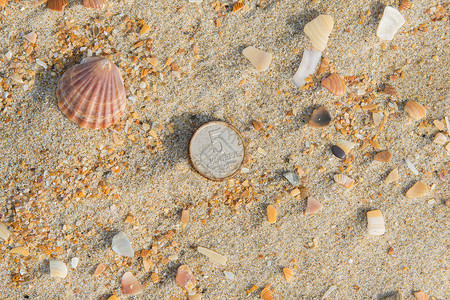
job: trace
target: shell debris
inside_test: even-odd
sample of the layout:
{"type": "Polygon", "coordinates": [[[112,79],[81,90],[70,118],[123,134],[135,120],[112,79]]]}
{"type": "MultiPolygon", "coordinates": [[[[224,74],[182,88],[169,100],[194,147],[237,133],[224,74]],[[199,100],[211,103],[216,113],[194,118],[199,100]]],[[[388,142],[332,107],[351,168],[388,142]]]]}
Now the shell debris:
{"type": "Polygon", "coordinates": [[[378,153],[374,156],[374,160],[380,162],[389,162],[391,160],[392,156],[392,154],[388,151],[383,151],[378,153]]]}
{"type": "Polygon", "coordinates": [[[245,4],[242,2],[236,2],[235,4],[234,2],[233,8],[233,12],[236,12],[244,8],[245,4]]]}
{"type": "Polygon", "coordinates": [[[95,270],[93,276],[97,276],[104,272],[106,269],[106,265],[102,263],[100,263],[95,270]]]}
{"type": "Polygon", "coordinates": [[[292,270],[288,268],[283,268],[284,277],[285,277],[287,283],[288,281],[288,283],[292,281],[293,277],[293,275],[294,275],[292,270]]]}
{"type": "Polygon", "coordinates": [[[445,144],[447,140],[446,136],[442,133],[438,133],[435,137],[433,141],[435,143],[439,145],[443,145],[445,144]]]}
{"type": "Polygon", "coordinates": [[[422,105],[415,101],[411,101],[413,100],[407,102],[404,109],[408,114],[410,117],[417,121],[421,119],[426,117],[427,110],[422,105]]]}
{"type": "Polygon", "coordinates": [[[336,146],[340,148],[346,155],[356,146],[356,143],[340,139],[336,144],[336,146]]]}
{"type": "Polygon", "coordinates": [[[337,174],[333,176],[333,177],[336,183],[337,183],[343,186],[348,189],[352,188],[354,184],[354,180],[347,176],[343,174],[337,174]]]}
{"type": "Polygon", "coordinates": [[[402,0],[399,6],[399,11],[402,10],[406,10],[410,8],[411,8],[412,4],[410,0],[402,0]]]}
{"type": "Polygon", "coordinates": [[[4,223],[0,222],[0,238],[1,238],[5,241],[7,241],[11,233],[8,229],[6,225],[4,223]]]}
{"type": "Polygon", "coordinates": [[[383,235],[385,232],[385,224],[383,216],[380,210],[375,210],[367,212],[367,218],[368,226],[367,224],[368,232],[371,235],[383,235]]]}
{"type": "Polygon", "coordinates": [[[418,300],[428,300],[428,297],[425,292],[421,291],[417,291],[419,292],[415,292],[414,295],[415,299],[418,300]]]}
{"type": "Polygon", "coordinates": [[[63,262],[55,260],[50,260],[49,263],[50,273],[50,277],[55,277],[64,278],[67,276],[68,272],[68,270],[66,264],[63,262]]]}
{"type": "Polygon", "coordinates": [[[212,261],[222,265],[226,265],[228,259],[224,256],[216,252],[206,248],[202,247],[198,246],[200,247],[197,247],[197,251],[202,254],[206,256],[212,261]]]}
{"type": "Polygon", "coordinates": [[[399,173],[397,168],[396,168],[392,170],[385,179],[385,184],[388,184],[399,180],[399,173]]]}
{"type": "Polygon", "coordinates": [[[181,221],[183,225],[187,225],[189,222],[189,210],[186,209],[182,211],[180,221],[181,221]]]}
{"type": "Polygon", "coordinates": [[[87,7],[88,8],[96,8],[100,9],[103,8],[103,0],[83,0],[83,6],[87,7]]]}
{"type": "Polygon", "coordinates": [[[37,34],[35,32],[31,32],[27,34],[22,37],[27,40],[29,42],[33,44],[35,44],[37,39],[37,34]]]}
{"type": "Polygon", "coordinates": [[[143,290],[143,288],[139,281],[134,277],[132,273],[128,271],[129,272],[125,272],[122,278],[122,293],[125,295],[135,295],[140,294],[143,290]]]}
{"type": "Polygon", "coordinates": [[[128,238],[124,232],[120,232],[114,236],[112,240],[112,250],[117,254],[122,256],[133,257],[134,255],[134,251],[128,238]]]}
{"type": "Polygon", "coordinates": [[[5,8],[8,3],[8,0],[0,0],[0,7],[5,8]]]}
{"type": "Polygon", "coordinates": [[[336,73],[331,73],[328,77],[323,80],[322,80],[321,84],[333,94],[337,96],[341,96],[345,95],[346,90],[346,86],[344,81],[343,78],[336,73]]]}
{"type": "Polygon", "coordinates": [[[305,214],[311,214],[316,212],[322,209],[323,207],[323,205],[318,201],[311,197],[308,197],[307,202],[307,206],[305,212],[305,214]]]}
{"type": "Polygon", "coordinates": [[[65,7],[67,4],[67,0],[48,0],[47,3],[48,8],[51,10],[57,11],[58,12],[62,12],[65,7]]]}
{"type": "Polygon", "coordinates": [[[324,51],[326,47],[329,37],[334,25],[334,19],[329,15],[320,15],[305,25],[304,30],[305,33],[309,38],[313,47],[319,51],[324,51]]]}
{"type": "Polygon", "coordinates": [[[386,6],[384,12],[377,29],[376,35],[383,40],[392,40],[397,32],[400,28],[405,22],[405,20],[401,13],[396,9],[390,6],[386,6]]]}
{"type": "Polygon", "coordinates": [[[272,224],[276,223],[277,217],[277,212],[273,205],[268,205],[267,208],[267,214],[268,222],[272,224]]]}
{"type": "Polygon", "coordinates": [[[258,71],[266,71],[269,67],[270,64],[272,60],[272,54],[256,48],[252,46],[248,46],[250,47],[245,48],[242,53],[251,63],[258,71]]]}
{"type": "Polygon", "coordinates": [[[418,198],[424,196],[427,191],[427,185],[420,181],[417,181],[406,193],[406,197],[409,198],[418,198]]]}
{"type": "Polygon", "coordinates": [[[294,85],[298,88],[302,87],[306,82],[307,78],[314,73],[322,55],[322,52],[314,50],[305,49],[303,55],[302,59],[298,68],[292,79],[294,85]]]}
{"type": "Polygon", "coordinates": [[[263,289],[260,294],[260,295],[263,300],[272,300],[274,299],[272,293],[270,289],[270,285],[268,283],[263,289]]]}
{"type": "Polygon", "coordinates": [[[29,249],[28,247],[18,246],[20,247],[16,247],[10,250],[10,253],[13,254],[17,254],[25,256],[28,256],[29,254],[29,249]]]}

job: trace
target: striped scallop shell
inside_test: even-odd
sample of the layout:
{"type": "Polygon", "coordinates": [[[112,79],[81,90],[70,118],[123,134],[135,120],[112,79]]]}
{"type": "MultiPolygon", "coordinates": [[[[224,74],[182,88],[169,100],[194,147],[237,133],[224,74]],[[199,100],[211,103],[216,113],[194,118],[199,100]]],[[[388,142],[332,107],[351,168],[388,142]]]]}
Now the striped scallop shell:
{"type": "Polygon", "coordinates": [[[401,4],[400,5],[398,10],[406,10],[410,8],[411,8],[412,4],[410,0],[402,0],[401,4]]]}
{"type": "Polygon", "coordinates": [[[270,286],[268,285],[267,284],[261,292],[260,295],[262,299],[267,300],[272,300],[274,299],[272,295],[272,293],[270,289],[270,286]]]}
{"type": "Polygon", "coordinates": [[[58,88],[56,94],[58,98],[58,105],[64,114],[71,120],[75,122],[82,127],[91,129],[106,128],[115,123],[119,120],[125,109],[126,103],[126,95],[120,70],[111,62],[106,59],[98,57],[91,57],[83,60],[80,64],[73,67],[66,71],[58,83],[58,88]]]}
{"type": "Polygon", "coordinates": [[[283,268],[283,270],[284,276],[287,282],[290,282],[292,280],[293,276],[294,275],[292,270],[288,268],[283,268]]]}
{"type": "Polygon", "coordinates": [[[345,94],[346,90],[346,86],[344,81],[338,74],[334,73],[332,73],[320,83],[332,93],[337,96],[342,96],[345,94]]]}
{"type": "Polygon", "coordinates": [[[314,19],[310,22],[305,25],[304,30],[305,34],[310,38],[312,45],[316,50],[320,51],[324,51],[330,34],[334,25],[334,22],[332,17],[328,15],[320,15],[314,19]]]}
{"type": "Polygon", "coordinates": [[[103,8],[103,0],[83,0],[83,6],[90,8],[103,8]]]}
{"type": "Polygon", "coordinates": [[[337,174],[333,176],[335,177],[334,178],[335,182],[343,186],[348,189],[352,188],[354,184],[354,180],[347,176],[343,174],[337,174]]]}
{"type": "Polygon", "coordinates": [[[426,117],[426,114],[427,110],[420,104],[414,101],[408,101],[406,104],[404,109],[409,115],[411,117],[416,121],[426,117]]]}
{"type": "Polygon", "coordinates": [[[67,0],[48,0],[47,3],[48,8],[55,11],[62,12],[65,7],[67,4],[67,0]]]}

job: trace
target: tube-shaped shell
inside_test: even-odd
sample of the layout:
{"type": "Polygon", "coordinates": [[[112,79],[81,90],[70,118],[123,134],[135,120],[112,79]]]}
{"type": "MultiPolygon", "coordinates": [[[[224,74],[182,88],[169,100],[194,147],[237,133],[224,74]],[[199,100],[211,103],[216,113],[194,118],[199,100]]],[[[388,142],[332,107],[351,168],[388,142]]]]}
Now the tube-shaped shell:
{"type": "Polygon", "coordinates": [[[141,293],[143,290],[143,288],[139,281],[135,278],[131,272],[125,272],[122,278],[122,291],[124,295],[135,295],[141,293]]]}
{"type": "Polygon", "coordinates": [[[4,240],[5,241],[7,241],[11,233],[8,229],[6,225],[0,222],[0,238],[4,240]]]}
{"type": "Polygon", "coordinates": [[[178,269],[176,277],[176,283],[186,290],[190,291],[195,287],[197,283],[195,277],[189,267],[189,266],[185,265],[181,265],[178,269]]]}
{"type": "Polygon", "coordinates": [[[313,47],[319,51],[323,51],[325,48],[330,34],[334,25],[334,22],[332,17],[328,15],[320,15],[314,19],[310,22],[305,25],[304,30],[305,34],[309,37],[313,47]]]}
{"type": "Polygon", "coordinates": [[[335,181],[335,182],[343,186],[348,189],[352,188],[354,184],[354,180],[347,176],[343,174],[337,174],[333,177],[335,181]]]}
{"type": "Polygon", "coordinates": [[[252,46],[248,46],[250,47],[245,48],[242,53],[251,63],[258,71],[263,71],[267,70],[272,60],[272,54],[256,48],[252,46]]]}
{"type": "Polygon", "coordinates": [[[64,8],[67,4],[67,0],[48,0],[47,3],[49,9],[52,10],[60,12],[62,12],[64,8]]]}
{"type": "Polygon", "coordinates": [[[55,260],[50,260],[49,264],[50,270],[50,277],[57,277],[64,278],[67,276],[68,270],[66,264],[63,262],[55,260]]]}
{"type": "Polygon", "coordinates": [[[385,224],[383,216],[380,210],[375,210],[367,212],[368,232],[371,235],[381,235],[385,233],[385,224]]]}
{"type": "Polygon", "coordinates": [[[302,59],[297,71],[292,79],[294,85],[298,88],[302,86],[306,83],[306,78],[313,74],[314,74],[315,70],[317,66],[320,61],[322,53],[320,51],[312,50],[305,49],[302,59]]]}
{"type": "Polygon", "coordinates": [[[386,6],[378,27],[376,32],[377,36],[383,40],[392,40],[397,32],[400,28],[405,22],[405,20],[401,13],[396,9],[390,6],[386,6]]]}
{"type": "Polygon", "coordinates": [[[80,64],[73,67],[66,71],[58,83],[58,88],[56,94],[58,98],[58,105],[64,114],[71,120],[75,122],[82,127],[94,129],[101,128],[106,128],[119,120],[125,109],[126,103],[126,95],[121,74],[119,70],[113,63],[106,59],[98,57],[91,57],[83,60],[80,64]]]}
{"type": "Polygon", "coordinates": [[[103,8],[103,0],[83,0],[83,6],[90,8],[103,8]]]}
{"type": "Polygon", "coordinates": [[[346,90],[346,86],[344,81],[342,77],[335,73],[331,73],[328,77],[323,80],[322,80],[321,84],[332,93],[337,96],[342,96],[345,94],[346,90]]]}
{"type": "Polygon", "coordinates": [[[404,109],[408,114],[408,115],[416,121],[426,117],[426,114],[427,110],[420,104],[415,101],[411,101],[413,100],[407,102],[404,109]]]}

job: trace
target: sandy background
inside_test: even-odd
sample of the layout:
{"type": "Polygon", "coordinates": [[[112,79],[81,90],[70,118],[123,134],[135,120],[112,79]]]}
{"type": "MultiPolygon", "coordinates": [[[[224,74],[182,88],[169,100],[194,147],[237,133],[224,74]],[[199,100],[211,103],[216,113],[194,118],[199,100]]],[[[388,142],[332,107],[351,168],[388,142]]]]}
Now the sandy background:
{"type": "Polygon", "coordinates": [[[448,4],[436,1],[414,1],[413,8],[402,12],[407,21],[392,42],[383,42],[374,34],[385,5],[399,6],[392,1],[244,1],[248,8],[233,14],[231,1],[219,1],[219,6],[208,1],[198,4],[181,1],[107,1],[103,10],[86,9],[77,1],[70,1],[63,14],[23,1],[11,1],[0,13],[0,219],[13,232],[8,242],[0,243],[0,299],[106,299],[114,293],[121,297],[121,276],[131,270],[145,287],[145,293],[129,299],[183,299],[187,297],[174,281],[178,265],[189,264],[197,277],[204,299],[244,299],[252,284],[259,287],[248,299],[258,299],[261,288],[270,283],[275,299],[319,299],[332,284],[338,288],[328,299],[382,299],[398,290],[408,299],[413,299],[415,291],[422,290],[435,299],[450,299],[449,249],[450,245],[449,209],[444,202],[450,199],[450,157],[444,147],[431,142],[438,131],[432,122],[450,115],[450,60],[448,8],[448,4]],[[122,70],[128,97],[127,110],[120,123],[112,127],[124,144],[114,143],[110,130],[85,130],[67,119],[58,109],[55,91],[61,74],[89,53],[110,57],[122,70]],[[249,159],[244,166],[249,172],[236,176],[233,182],[210,182],[191,171],[187,157],[187,145],[193,130],[210,120],[231,122],[245,137],[249,159]],[[324,54],[341,76],[359,76],[344,97],[336,97],[320,86],[320,75],[309,90],[296,90],[290,81],[309,42],[303,31],[304,25],[322,12],[334,16],[335,26],[324,54]],[[297,165],[306,172],[301,183],[325,208],[311,217],[303,214],[307,201],[289,194],[293,188],[281,175],[294,169],[297,165]],[[240,52],[250,44],[275,55],[268,71],[259,73],[240,52]],[[137,254],[133,259],[120,257],[111,250],[111,238],[119,231],[126,232],[137,254]],[[72,257],[80,257],[80,265],[63,279],[49,277],[48,259],[57,259],[68,263],[72,257]],[[365,212],[380,208],[387,222],[384,236],[368,236],[365,212]],[[335,121],[323,130],[306,126],[313,108],[327,105],[335,121]],[[351,163],[333,157],[329,147],[341,138],[357,142],[351,163]],[[382,131],[373,125],[371,112],[354,107],[368,99],[389,115],[382,131]],[[403,110],[406,100],[415,100],[429,108],[426,121],[414,122],[403,110]],[[394,156],[389,163],[374,162],[372,157],[378,150],[370,145],[361,151],[363,141],[354,134],[371,140],[376,136],[381,150],[388,149],[394,156]],[[211,248],[229,258],[225,267],[213,263],[196,251],[196,246],[211,248]],[[430,188],[423,198],[407,199],[404,192],[420,179],[430,188]],[[341,170],[357,181],[354,189],[346,190],[331,178],[341,170]],[[153,270],[145,273],[139,251],[152,248],[153,270]],[[384,185],[384,178],[396,166],[401,174],[398,184],[384,185]],[[265,207],[272,203],[278,211],[277,224],[268,224],[265,207]],[[31,248],[28,258],[10,254],[9,249],[22,245],[31,248]],[[30,45],[21,37],[32,30],[39,35],[35,46],[30,45]],[[398,98],[380,92],[387,83],[398,88],[398,98]],[[181,209],[190,209],[190,222],[184,229],[180,221],[181,209]],[[281,272],[285,266],[295,271],[294,280],[287,284],[281,272]],[[417,177],[404,165],[407,155],[420,172],[417,177]],[[98,277],[91,275],[100,262],[109,268],[98,277]],[[263,131],[254,131],[250,121],[259,120],[266,124],[263,131]],[[178,74],[164,64],[169,57],[180,67],[178,74]],[[140,36],[141,20],[152,28],[148,33],[140,36]],[[16,72],[25,82],[19,85],[10,78],[16,72]],[[48,64],[47,70],[36,64],[36,58],[48,64]],[[151,273],[159,274],[159,283],[152,283],[151,273]],[[349,133],[343,136],[340,123],[346,125],[349,133]],[[228,279],[223,271],[233,272],[235,280],[228,279]],[[154,68],[148,58],[156,59],[159,64],[154,68]],[[395,250],[392,255],[386,254],[390,246],[395,250]],[[125,221],[130,214],[135,222],[125,221]],[[4,56],[11,50],[11,60],[4,56]],[[143,40],[144,46],[133,46],[143,40]]]}

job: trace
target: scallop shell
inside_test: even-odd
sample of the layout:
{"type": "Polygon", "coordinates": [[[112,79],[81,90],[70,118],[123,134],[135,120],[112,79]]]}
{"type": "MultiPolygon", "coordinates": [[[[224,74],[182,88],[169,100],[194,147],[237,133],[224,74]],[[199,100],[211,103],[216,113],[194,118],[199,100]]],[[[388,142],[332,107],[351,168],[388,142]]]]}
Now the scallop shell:
{"type": "Polygon", "coordinates": [[[392,40],[397,32],[400,28],[405,22],[405,20],[401,13],[396,9],[390,6],[386,6],[384,12],[377,29],[376,35],[383,40],[392,40]]]}
{"type": "Polygon", "coordinates": [[[71,120],[75,122],[82,127],[94,129],[101,128],[106,128],[119,120],[125,109],[126,103],[126,95],[121,74],[119,70],[113,63],[106,59],[98,57],[91,57],[83,60],[80,64],[73,67],[66,71],[58,83],[58,88],[56,93],[58,98],[58,105],[64,114],[71,120]]]}
{"type": "Polygon", "coordinates": [[[333,177],[335,181],[335,182],[342,185],[343,186],[348,189],[352,188],[354,184],[354,180],[347,176],[343,174],[337,174],[333,177]]]}
{"type": "Polygon", "coordinates": [[[68,270],[66,264],[63,262],[54,260],[50,260],[49,264],[50,272],[50,277],[57,277],[64,278],[67,276],[68,270]]]}
{"type": "Polygon", "coordinates": [[[345,154],[348,154],[353,148],[356,144],[352,142],[340,139],[336,144],[336,146],[337,146],[343,150],[345,154]]]}
{"type": "Polygon", "coordinates": [[[274,299],[272,295],[272,292],[270,290],[270,286],[268,285],[266,285],[261,292],[260,296],[261,296],[262,299],[267,300],[272,300],[274,299]]]}
{"type": "Polygon", "coordinates": [[[29,254],[29,249],[28,247],[18,246],[20,247],[16,247],[10,250],[10,253],[13,254],[19,254],[24,256],[28,256],[29,254]]]}
{"type": "Polygon", "coordinates": [[[385,233],[385,225],[383,216],[380,210],[375,210],[367,212],[368,232],[371,235],[381,235],[385,233]]]}
{"type": "Polygon", "coordinates": [[[410,0],[402,0],[401,4],[399,6],[399,11],[402,10],[406,10],[410,8],[411,8],[412,4],[410,0]]]}
{"type": "Polygon", "coordinates": [[[0,222],[0,238],[4,240],[5,241],[7,241],[11,233],[8,229],[6,225],[0,222]]]}
{"type": "Polygon", "coordinates": [[[288,283],[293,279],[293,271],[291,269],[287,268],[283,268],[283,272],[286,280],[288,283]]]}
{"type": "Polygon", "coordinates": [[[226,265],[227,261],[227,258],[224,256],[216,252],[206,248],[202,247],[197,247],[197,251],[202,254],[206,256],[211,260],[222,265],[226,265]]]}
{"type": "Polygon", "coordinates": [[[103,0],[83,0],[83,6],[90,8],[103,8],[103,0]]]}
{"type": "Polygon", "coordinates": [[[338,74],[334,73],[332,73],[320,83],[332,93],[337,96],[342,96],[345,94],[346,90],[346,86],[344,80],[338,74]]]}
{"type": "Polygon", "coordinates": [[[277,217],[277,212],[273,205],[268,205],[267,208],[267,217],[270,224],[276,223],[277,217]]]}
{"type": "Polygon", "coordinates": [[[427,191],[427,186],[423,183],[419,181],[413,185],[406,193],[406,197],[409,198],[415,198],[422,197],[427,191]]]}
{"type": "Polygon", "coordinates": [[[252,46],[248,46],[250,47],[245,48],[242,53],[252,64],[259,71],[263,71],[267,70],[272,60],[272,54],[256,48],[252,46]]]}
{"type": "Polygon", "coordinates": [[[140,293],[144,290],[142,286],[139,282],[133,275],[131,272],[127,272],[123,275],[122,280],[122,291],[124,295],[135,295],[140,293]]]}
{"type": "Polygon", "coordinates": [[[189,267],[189,266],[185,265],[181,265],[178,269],[176,277],[176,283],[186,290],[190,291],[195,287],[197,283],[195,277],[189,267]]]}
{"type": "Polygon", "coordinates": [[[426,114],[427,110],[420,104],[414,101],[408,101],[405,106],[404,110],[408,113],[408,115],[416,121],[426,117],[426,114]]]}
{"type": "Polygon", "coordinates": [[[313,47],[319,51],[323,51],[325,48],[330,34],[333,28],[334,22],[332,17],[328,15],[320,15],[314,19],[310,22],[305,25],[304,30],[305,33],[310,39],[313,47]]]}
{"type": "Polygon", "coordinates": [[[245,4],[242,2],[236,2],[233,6],[233,12],[236,12],[242,9],[243,7],[244,9],[245,4]]]}
{"type": "Polygon", "coordinates": [[[67,4],[67,0],[48,0],[47,3],[48,8],[55,11],[62,12],[64,8],[67,4]]]}

